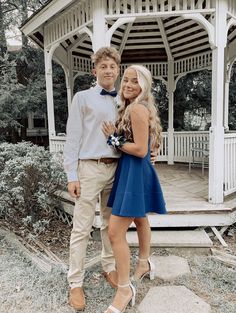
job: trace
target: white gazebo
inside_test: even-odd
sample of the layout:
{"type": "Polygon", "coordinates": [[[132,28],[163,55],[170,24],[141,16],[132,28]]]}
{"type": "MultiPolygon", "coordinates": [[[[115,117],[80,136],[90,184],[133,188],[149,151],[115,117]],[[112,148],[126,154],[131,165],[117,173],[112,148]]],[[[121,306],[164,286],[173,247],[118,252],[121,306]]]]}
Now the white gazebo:
{"type": "MultiPolygon", "coordinates": [[[[47,94],[48,122],[50,146],[50,151],[62,151],[65,138],[57,136],[55,130],[53,96],[52,65],[52,58],[64,68],[66,81],[69,109],[73,93],[74,81],[78,75],[91,72],[92,67],[90,55],[102,46],[115,46],[120,52],[122,57],[121,74],[129,63],[141,63],[150,69],[154,78],[161,79],[166,84],[169,96],[168,117],[168,131],[164,135],[163,146],[158,160],[165,161],[170,165],[179,162],[189,162],[191,144],[194,140],[201,141],[209,141],[209,162],[208,203],[210,209],[217,205],[224,204],[225,197],[236,192],[236,132],[228,132],[228,105],[229,85],[232,66],[236,58],[236,1],[231,0],[94,0],[49,0],[40,10],[33,15],[22,25],[21,30],[43,49],[45,54],[45,63],[47,94]],[[175,132],[173,125],[174,95],[176,84],[180,78],[190,72],[198,71],[205,69],[212,69],[212,83],[211,126],[209,131],[189,132],[175,132]]],[[[199,159],[200,154],[196,152],[195,157],[199,159]]]]}

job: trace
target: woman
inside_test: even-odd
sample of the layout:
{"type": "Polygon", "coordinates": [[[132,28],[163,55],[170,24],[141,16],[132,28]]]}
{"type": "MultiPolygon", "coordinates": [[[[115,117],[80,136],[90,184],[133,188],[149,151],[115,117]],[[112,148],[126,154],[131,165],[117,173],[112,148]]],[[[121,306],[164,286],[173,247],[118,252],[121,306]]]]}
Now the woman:
{"type": "Polygon", "coordinates": [[[165,204],[159,181],[150,160],[150,149],[154,149],[158,147],[161,135],[161,128],[160,121],[155,108],[154,99],[151,93],[152,77],[148,69],[140,65],[131,65],[125,71],[122,79],[120,95],[121,97],[121,104],[116,129],[110,122],[104,122],[103,127],[103,132],[108,138],[108,144],[114,148],[118,148],[123,152],[117,169],[113,186],[107,205],[112,207],[112,214],[109,221],[109,234],[115,258],[118,275],[118,286],[116,294],[112,303],[106,311],[106,313],[115,313],[124,312],[128,304],[134,305],[135,299],[135,289],[130,281],[130,252],[126,237],[126,233],[132,221],[136,224],[139,241],[139,259],[134,275],[134,279],[140,279],[149,274],[151,279],[154,279],[154,265],[149,261],[151,232],[148,219],[145,214],[149,212],[154,212],[162,214],[166,213],[165,204]]]}

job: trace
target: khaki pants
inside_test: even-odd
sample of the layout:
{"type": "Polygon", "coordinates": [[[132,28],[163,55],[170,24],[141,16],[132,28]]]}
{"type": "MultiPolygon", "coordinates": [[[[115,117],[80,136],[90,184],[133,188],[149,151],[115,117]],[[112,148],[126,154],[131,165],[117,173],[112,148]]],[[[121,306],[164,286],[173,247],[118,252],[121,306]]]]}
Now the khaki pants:
{"type": "Polygon", "coordinates": [[[117,162],[109,164],[100,163],[90,160],[80,160],[78,170],[81,187],[81,195],[75,203],[73,222],[73,228],[71,233],[70,248],[70,257],[68,277],[68,281],[71,288],[77,287],[81,287],[83,283],[85,271],[84,269],[87,246],[95,215],[96,205],[101,192],[101,209],[100,214],[102,223],[101,227],[102,249],[101,260],[102,258],[102,266],[104,271],[109,272],[115,269],[115,262],[110,242],[108,236],[108,225],[111,209],[107,207],[107,202],[114,178],[117,162]]]}

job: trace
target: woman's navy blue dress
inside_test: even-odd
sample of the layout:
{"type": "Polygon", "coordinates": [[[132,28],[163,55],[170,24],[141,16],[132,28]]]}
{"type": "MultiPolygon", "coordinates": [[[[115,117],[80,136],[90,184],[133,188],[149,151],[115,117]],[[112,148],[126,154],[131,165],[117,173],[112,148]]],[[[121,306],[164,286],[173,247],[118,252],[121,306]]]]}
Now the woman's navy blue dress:
{"type": "Polygon", "coordinates": [[[150,149],[144,158],[140,158],[123,152],[118,164],[113,185],[108,202],[108,206],[112,208],[112,214],[114,215],[128,217],[145,217],[146,213],[153,212],[165,215],[166,211],[165,203],[161,187],[155,170],[150,160],[150,149]]]}

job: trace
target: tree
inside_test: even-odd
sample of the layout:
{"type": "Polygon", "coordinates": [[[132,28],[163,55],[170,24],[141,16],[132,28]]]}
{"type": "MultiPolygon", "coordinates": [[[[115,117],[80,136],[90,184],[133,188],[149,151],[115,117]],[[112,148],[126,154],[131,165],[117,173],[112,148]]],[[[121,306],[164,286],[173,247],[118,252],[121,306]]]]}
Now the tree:
{"type": "Polygon", "coordinates": [[[235,62],[232,68],[230,85],[229,88],[229,129],[232,130],[236,130],[236,62],[235,62]]]}
{"type": "Polygon", "coordinates": [[[183,77],[178,81],[176,90],[174,96],[174,126],[175,130],[198,130],[191,122],[193,116],[199,116],[199,118],[204,118],[203,114],[209,115],[211,111],[211,72],[206,70],[202,71],[189,73],[183,77]],[[186,113],[189,113],[190,120],[186,120],[186,113]]]}
{"type": "Polygon", "coordinates": [[[18,84],[17,79],[15,68],[17,64],[9,59],[9,55],[5,54],[3,58],[0,56],[0,73],[1,71],[0,80],[0,91],[1,89],[0,98],[0,125],[1,135],[0,139],[4,139],[8,135],[14,143],[16,140],[16,128],[20,126],[18,122],[17,123],[17,118],[19,113],[18,109],[18,105],[16,105],[17,99],[16,95],[22,87],[18,84]]]}
{"type": "MultiPolygon", "coordinates": [[[[31,47],[28,43],[28,39],[22,36],[23,47],[21,52],[8,54],[5,55],[4,44],[1,48],[0,71],[1,76],[0,83],[1,94],[0,99],[0,120],[1,134],[4,138],[14,142],[18,140],[18,133],[17,129],[20,125],[22,139],[26,139],[26,127],[29,112],[37,112],[46,113],[46,107],[45,79],[44,72],[44,60],[43,53],[38,49],[31,47]]],[[[15,1],[1,0],[0,13],[0,34],[6,42],[5,31],[13,27],[19,26],[28,16],[28,11],[37,9],[38,1],[28,0],[19,0],[15,1]]],[[[41,4],[45,2],[41,0],[41,4]]]]}
{"type": "Polygon", "coordinates": [[[161,120],[163,131],[167,131],[168,127],[168,94],[166,86],[161,80],[158,80],[154,79],[153,85],[152,92],[156,100],[156,104],[161,120]]]}

